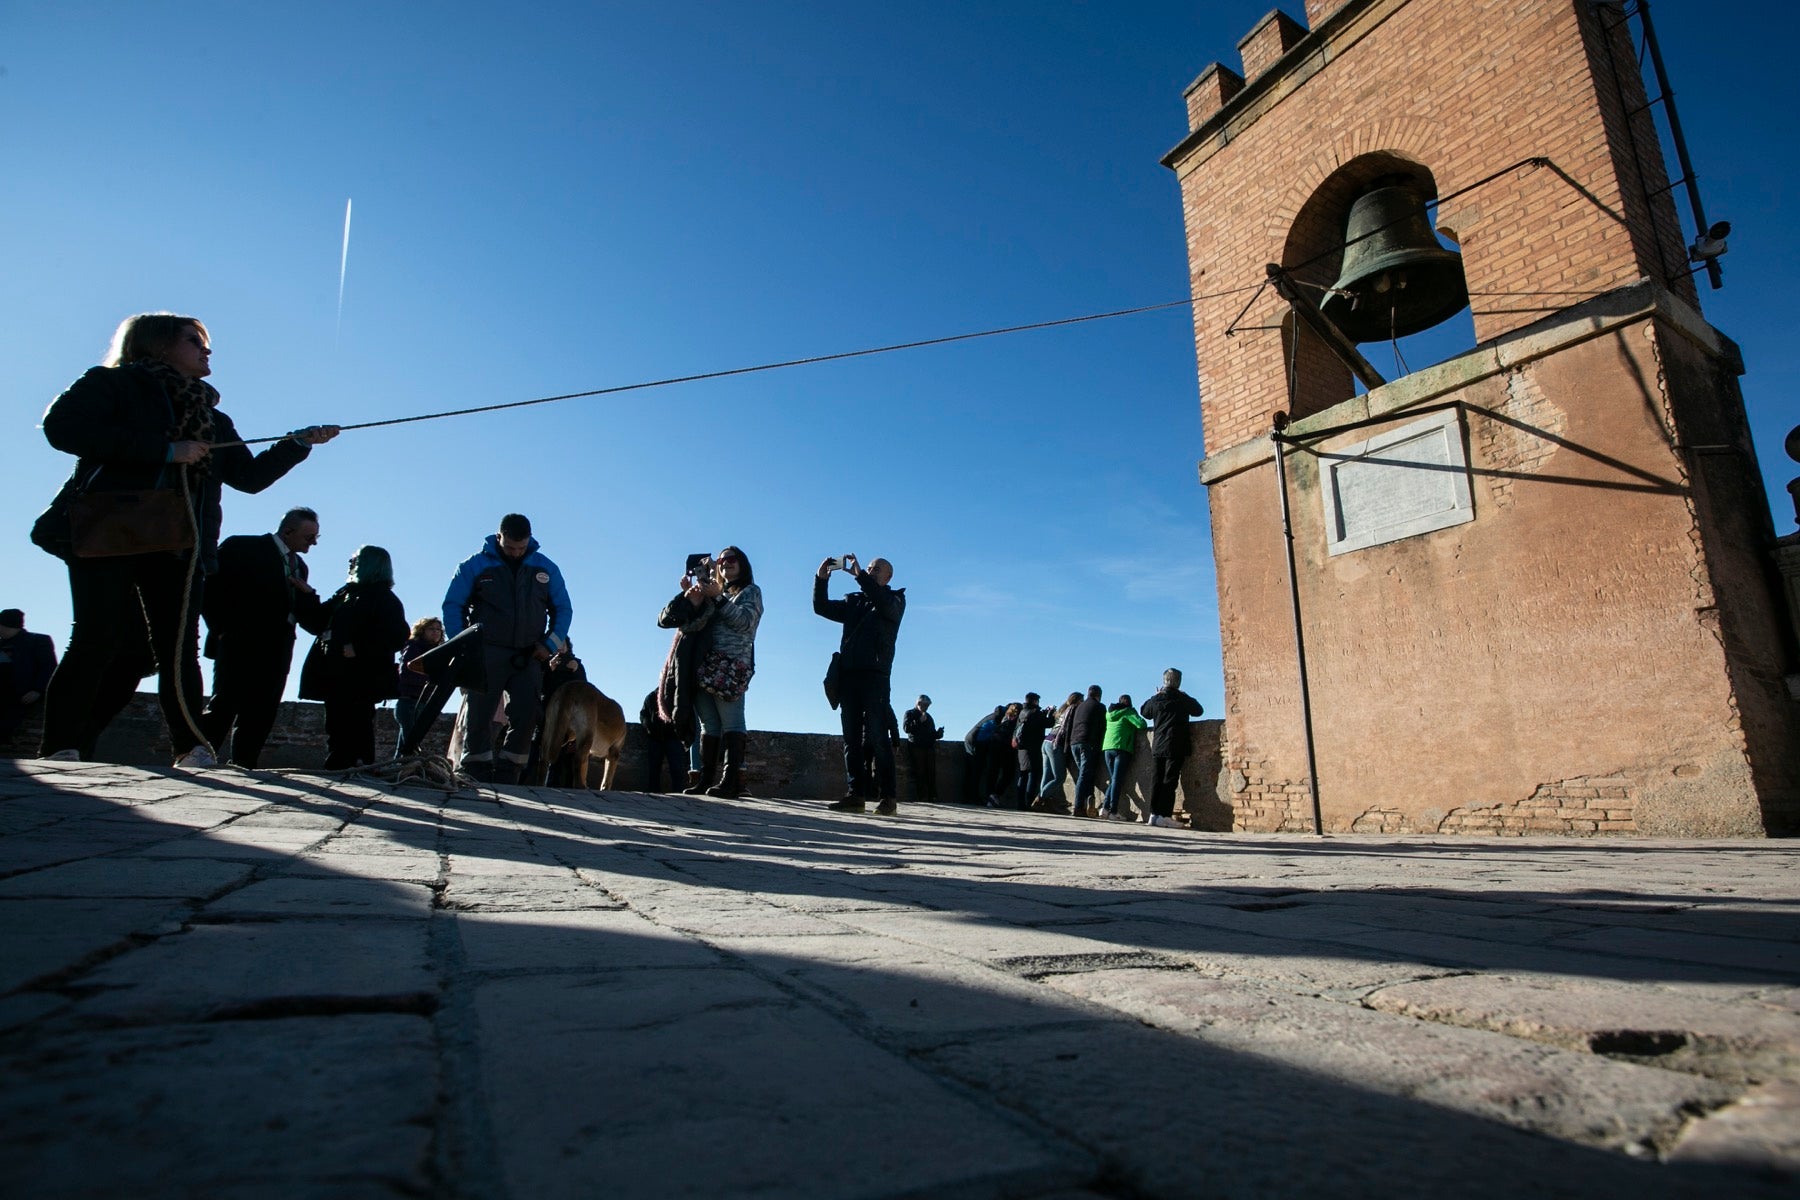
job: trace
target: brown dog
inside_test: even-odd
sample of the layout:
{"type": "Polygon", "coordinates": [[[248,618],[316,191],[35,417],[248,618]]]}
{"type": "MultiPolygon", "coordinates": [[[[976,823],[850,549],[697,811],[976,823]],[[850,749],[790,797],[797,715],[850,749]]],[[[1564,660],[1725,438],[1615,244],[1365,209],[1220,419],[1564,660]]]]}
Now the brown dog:
{"type": "Polygon", "coordinates": [[[588,682],[574,681],[562,685],[553,692],[546,715],[542,748],[543,784],[547,785],[553,765],[570,746],[575,754],[574,776],[576,787],[586,788],[590,757],[604,758],[600,790],[611,790],[627,732],[625,715],[620,705],[588,682]]]}

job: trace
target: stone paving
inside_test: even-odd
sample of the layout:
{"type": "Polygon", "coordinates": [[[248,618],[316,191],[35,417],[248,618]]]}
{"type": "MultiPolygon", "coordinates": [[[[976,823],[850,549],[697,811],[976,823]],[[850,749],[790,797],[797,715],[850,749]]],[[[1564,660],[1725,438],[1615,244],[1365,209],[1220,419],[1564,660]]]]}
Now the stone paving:
{"type": "Polygon", "coordinates": [[[918,1197],[1619,1196],[1794,1197],[1800,1186],[1800,844],[1213,835],[947,806],[903,807],[898,819],[830,814],[817,801],[703,799],[527,789],[395,792],[318,776],[0,761],[0,1195],[26,1197],[918,1197]]]}

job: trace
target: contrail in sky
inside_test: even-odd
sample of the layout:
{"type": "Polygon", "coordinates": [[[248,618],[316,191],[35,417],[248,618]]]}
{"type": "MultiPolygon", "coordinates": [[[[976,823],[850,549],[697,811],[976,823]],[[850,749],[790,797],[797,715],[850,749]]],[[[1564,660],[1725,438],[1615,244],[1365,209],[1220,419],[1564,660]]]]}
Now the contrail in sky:
{"type": "Polygon", "coordinates": [[[351,223],[351,200],[347,198],[345,214],[340,269],[340,278],[337,313],[337,335],[341,336],[341,325],[345,282],[347,270],[347,260],[351,223]]]}

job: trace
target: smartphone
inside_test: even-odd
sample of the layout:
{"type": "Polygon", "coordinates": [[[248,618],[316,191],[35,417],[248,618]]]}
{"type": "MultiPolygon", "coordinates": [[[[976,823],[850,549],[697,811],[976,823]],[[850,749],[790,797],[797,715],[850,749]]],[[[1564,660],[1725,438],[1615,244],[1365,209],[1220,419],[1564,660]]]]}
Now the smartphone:
{"type": "Polygon", "coordinates": [[[685,571],[688,576],[696,576],[709,566],[711,559],[710,554],[703,552],[687,555],[685,571]]]}
{"type": "Polygon", "coordinates": [[[834,571],[842,571],[845,567],[845,559],[841,557],[835,557],[828,559],[827,564],[829,570],[834,571]]]}

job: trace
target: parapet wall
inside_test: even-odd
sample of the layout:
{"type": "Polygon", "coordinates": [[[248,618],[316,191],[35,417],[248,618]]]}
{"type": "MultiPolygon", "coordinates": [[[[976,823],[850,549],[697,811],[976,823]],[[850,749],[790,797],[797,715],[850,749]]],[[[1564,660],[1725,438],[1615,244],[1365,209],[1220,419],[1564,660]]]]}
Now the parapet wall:
{"type": "MultiPolygon", "coordinates": [[[[749,794],[798,799],[837,799],[845,789],[840,737],[752,730],[748,736],[746,782],[749,794]]],[[[1185,813],[1195,829],[1223,832],[1233,828],[1232,812],[1218,797],[1220,721],[1194,723],[1194,754],[1187,760],[1177,802],[1177,817],[1185,813]]],[[[168,764],[173,758],[155,695],[141,692],[99,740],[100,758],[130,765],[168,764]]],[[[285,701],[259,764],[267,768],[319,768],[325,757],[324,712],[320,703],[285,701]]],[[[639,725],[630,724],[617,784],[622,790],[644,790],[649,780],[648,744],[639,725]]],[[[938,788],[941,798],[951,802],[961,798],[967,757],[960,742],[949,741],[938,746],[938,788]]],[[[1140,811],[1147,810],[1152,768],[1147,749],[1134,758],[1127,795],[1140,811]]],[[[25,757],[37,753],[42,721],[33,716],[9,745],[0,746],[0,757],[25,757]]],[[[385,750],[396,736],[391,707],[377,713],[377,744],[385,750]]],[[[446,749],[453,718],[448,713],[440,718],[426,749],[440,753],[446,749]]],[[[900,799],[904,802],[913,796],[905,746],[898,758],[900,799]]],[[[1064,798],[1071,796],[1072,782],[1064,783],[1064,798]]]]}

